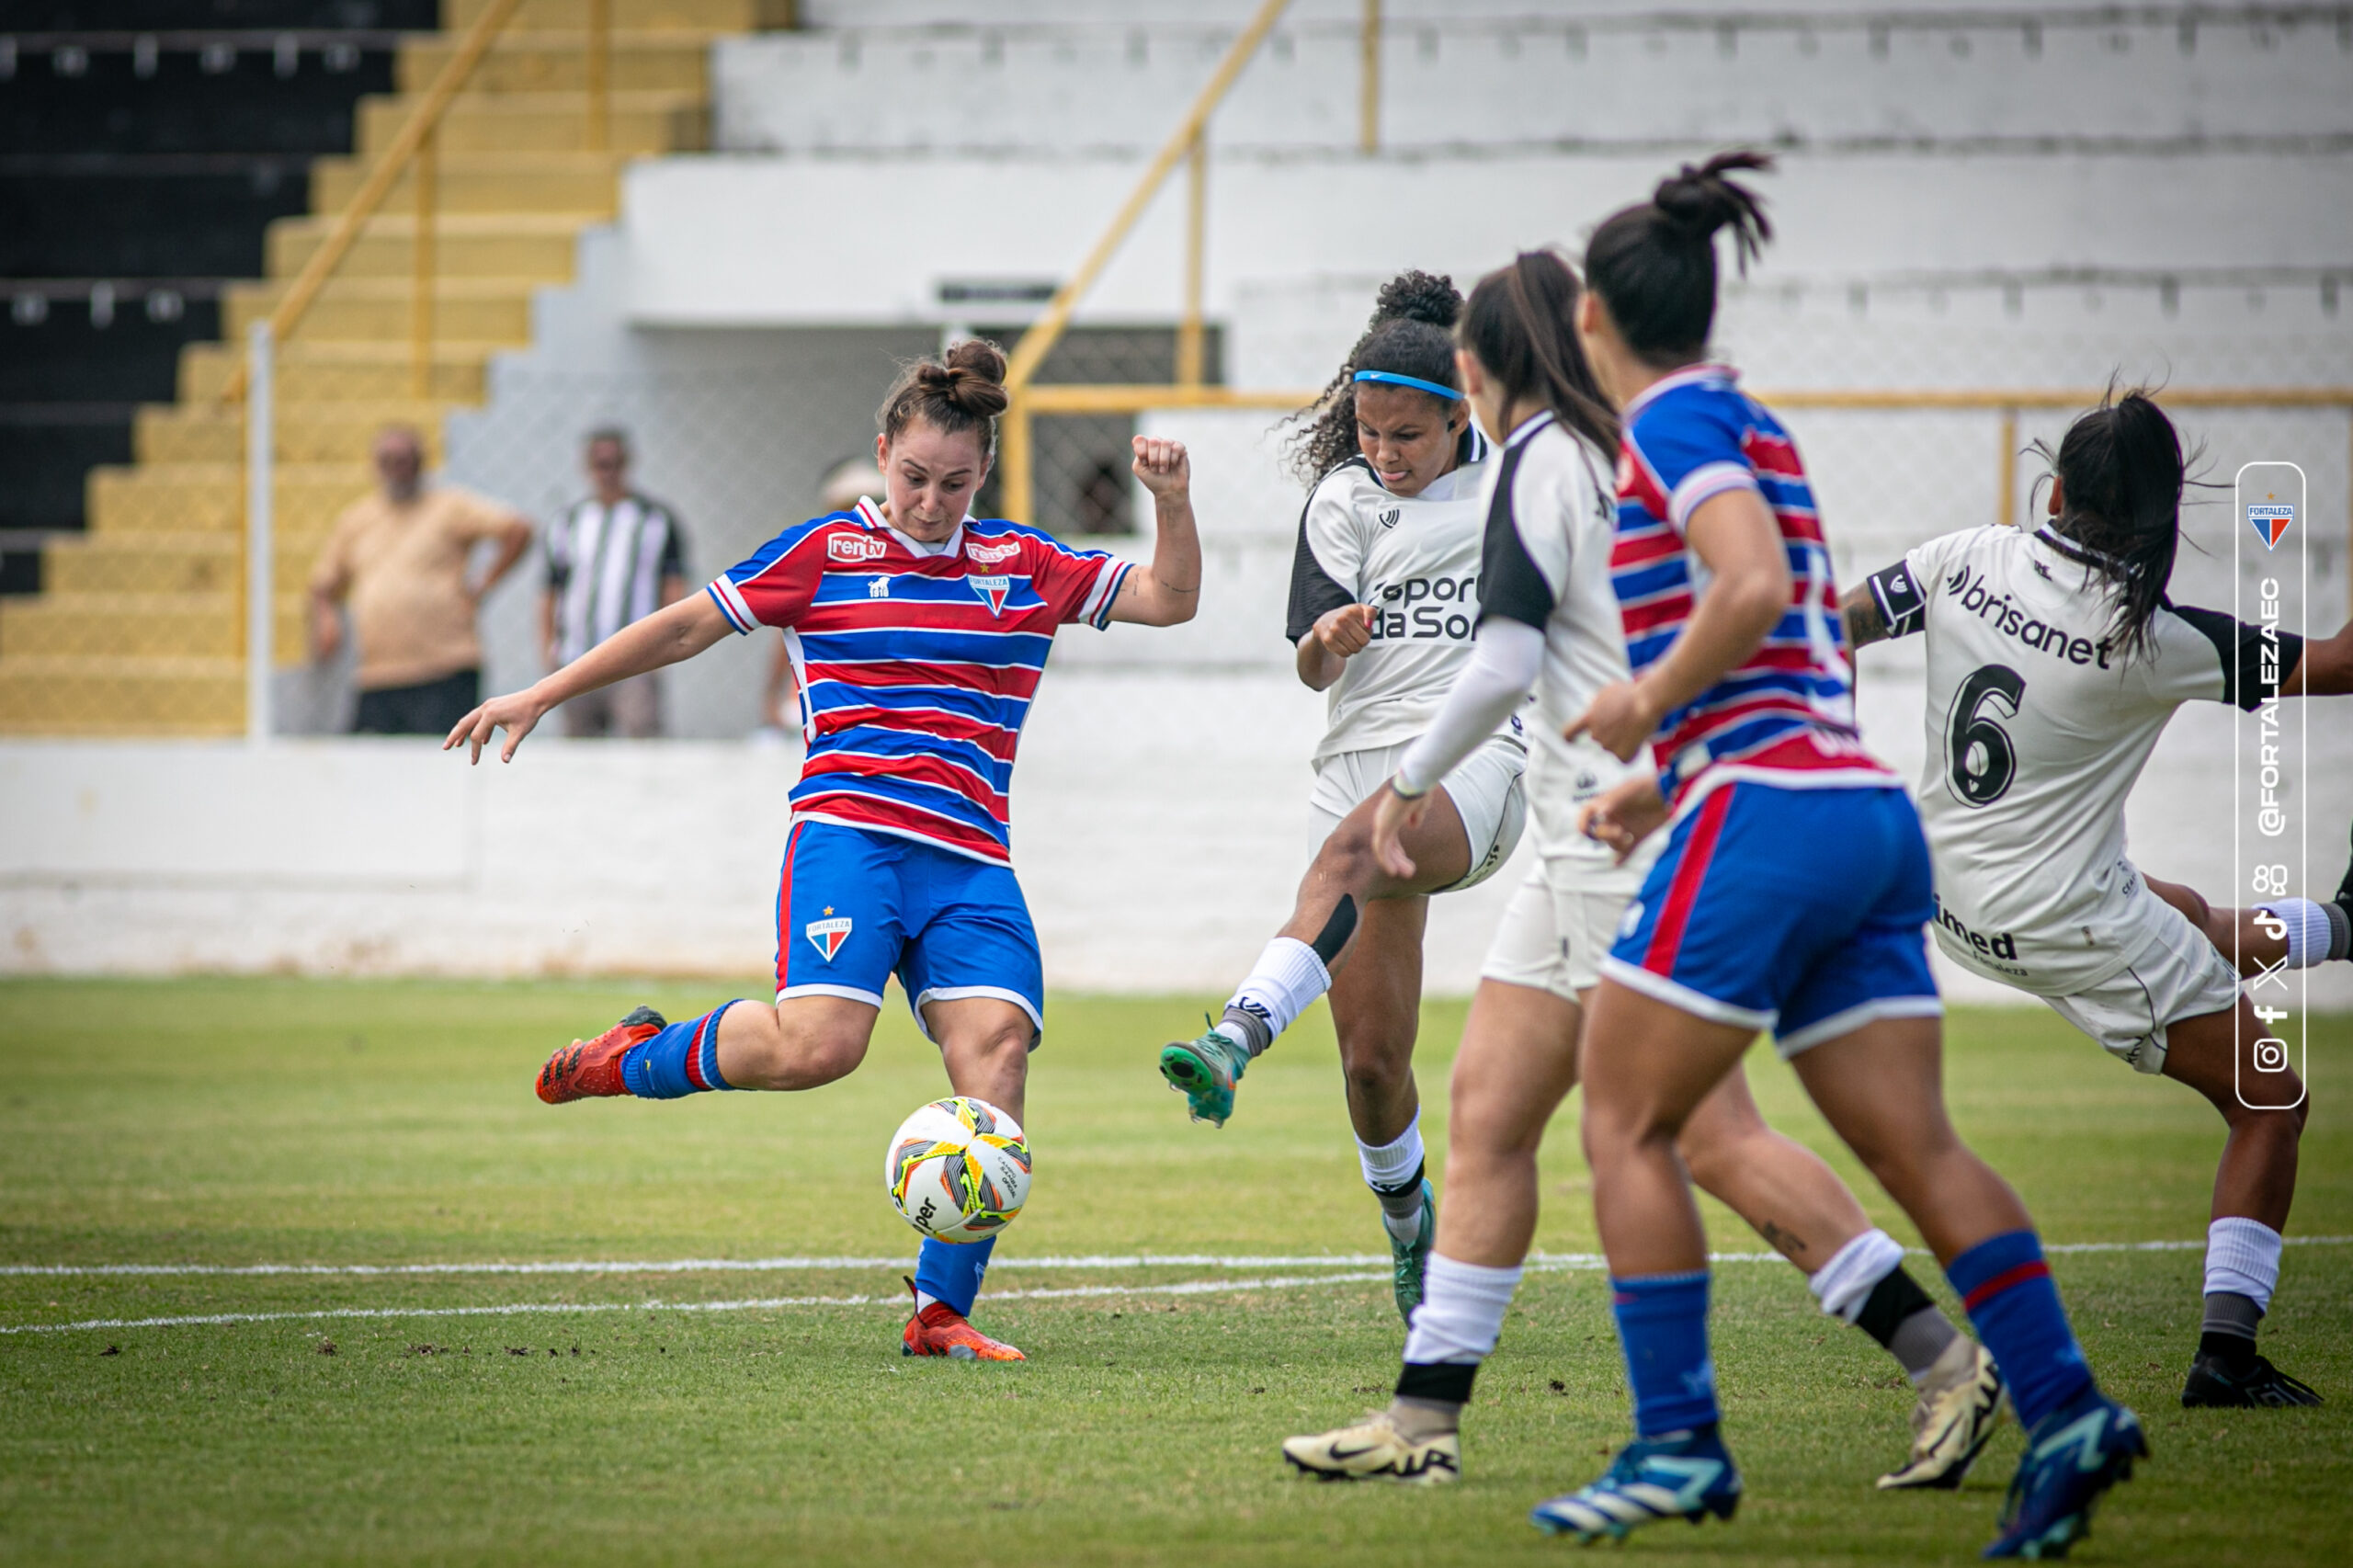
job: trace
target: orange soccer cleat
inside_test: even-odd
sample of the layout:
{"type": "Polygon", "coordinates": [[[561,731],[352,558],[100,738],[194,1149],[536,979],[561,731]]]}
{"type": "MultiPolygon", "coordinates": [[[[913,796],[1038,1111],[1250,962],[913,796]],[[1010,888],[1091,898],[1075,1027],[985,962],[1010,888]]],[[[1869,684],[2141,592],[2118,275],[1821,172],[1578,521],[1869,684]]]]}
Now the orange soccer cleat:
{"type": "Polygon", "coordinates": [[[623,1080],[621,1067],[624,1053],[666,1027],[666,1020],[651,1007],[641,1006],[607,1031],[588,1041],[576,1040],[553,1053],[538,1074],[537,1096],[545,1103],[555,1105],[588,1097],[622,1096],[630,1093],[623,1080]]]}
{"type": "MultiPolygon", "coordinates": [[[[1015,1362],[1026,1361],[1025,1354],[1016,1347],[988,1337],[943,1302],[935,1301],[919,1309],[910,1319],[903,1334],[903,1354],[908,1356],[943,1356],[957,1359],[1015,1362]]],[[[907,1281],[911,1293],[915,1290],[912,1280],[907,1281]]]]}

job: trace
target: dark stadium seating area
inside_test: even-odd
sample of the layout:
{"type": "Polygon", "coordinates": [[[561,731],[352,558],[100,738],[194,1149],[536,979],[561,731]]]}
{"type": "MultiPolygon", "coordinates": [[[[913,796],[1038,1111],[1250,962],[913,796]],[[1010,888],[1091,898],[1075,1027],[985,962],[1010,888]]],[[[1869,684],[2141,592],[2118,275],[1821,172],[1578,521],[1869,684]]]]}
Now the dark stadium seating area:
{"type": "Polygon", "coordinates": [[[11,0],[0,8],[0,593],[38,588],[38,532],[83,528],[85,479],[93,465],[130,461],[136,405],[172,399],[180,346],[217,336],[221,280],[262,275],[265,230],[273,219],[307,211],[310,160],[351,150],[354,105],[362,95],[390,91],[396,34],[438,26],[439,0],[11,0]]]}

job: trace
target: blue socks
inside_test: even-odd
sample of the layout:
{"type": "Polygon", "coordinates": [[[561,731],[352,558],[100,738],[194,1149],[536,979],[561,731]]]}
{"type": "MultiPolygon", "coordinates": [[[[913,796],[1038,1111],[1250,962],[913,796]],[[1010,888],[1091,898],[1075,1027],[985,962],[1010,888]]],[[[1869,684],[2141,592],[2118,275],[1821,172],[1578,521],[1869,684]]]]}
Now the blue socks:
{"type": "Polygon", "coordinates": [[[2031,1432],[2044,1416],[2070,1402],[2092,1384],[2092,1377],[2073,1333],[2034,1232],[2022,1230],[1994,1236],[1959,1255],[1947,1269],[1948,1278],[1963,1301],[1979,1338],[1999,1365],[2022,1426],[2031,1432]]]}
{"type": "Polygon", "coordinates": [[[997,1238],[992,1236],[977,1242],[957,1244],[926,1238],[921,1243],[915,1281],[915,1289],[924,1295],[931,1297],[961,1316],[969,1316],[997,1238]]]}
{"type": "Polygon", "coordinates": [[[1705,1269],[1688,1273],[1612,1278],[1613,1306],[1632,1389],[1637,1436],[1646,1438],[1711,1426],[1720,1419],[1707,1335],[1709,1275],[1705,1269]]]}
{"type": "Polygon", "coordinates": [[[622,1080],[631,1095],[651,1099],[673,1099],[698,1093],[734,1088],[721,1076],[717,1062],[717,1033],[721,1018],[736,1002],[731,1001],[699,1018],[667,1026],[623,1055],[621,1069],[622,1080]]]}

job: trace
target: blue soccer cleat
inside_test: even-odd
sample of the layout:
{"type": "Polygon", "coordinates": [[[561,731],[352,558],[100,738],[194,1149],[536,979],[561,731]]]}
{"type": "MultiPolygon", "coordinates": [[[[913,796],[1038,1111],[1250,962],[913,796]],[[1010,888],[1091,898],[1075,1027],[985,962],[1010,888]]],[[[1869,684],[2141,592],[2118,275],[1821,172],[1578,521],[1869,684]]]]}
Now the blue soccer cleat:
{"type": "Polygon", "coordinates": [[[1160,1054],[1160,1072],[1171,1086],[1186,1094],[1191,1119],[1222,1127],[1233,1114],[1235,1088],[1250,1060],[1249,1047],[1214,1025],[1192,1041],[1169,1043],[1160,1054]]]}
{"type": "Polygon", "coordinates": [[[2136,1415],[2089,1387],[2066,1405],[2044,1417],[2030,1433],[2001,1516],[2001,1535],[1983,1551],[1984,1558],[2063,1559],[2075,1542],[2087,1537],[2095,1504],[2109,1487],[2131,1477],[2133,1460],[2149,1453],[2145,1438],[2136,1415]]]}
{"type": "Polygon", "coordinates": [[[1638,1439],[1620,1451],[1603,1477],[1578,1491],[1539,1504],[1530,1513],[1531,1523],[1548,1535],[1572,1535],[1582,1544],[1603,1538],[1622,1539],[1639,1525],[1682,1517],[1696,1526],[1708,1514],[1728,1521],[1736,1510],[1742,1489],[1739,1475],[1713,1425],[1663,1438],[1638,1439]]]}
{"type": "Polygon", "coordinates": [[[1427,1176],[1421,1183],[1422,1210],[1416,1234],[1412,1244],[1400,1242],[1393,1233],[1387,1233],[1392,1256],[1393,1293],[1397,1308],[1410,1329],[1413,1312],[1423,1301],[1427,1265],[1435,1239],[1435,1199],[1432,1187],[1427,1176]]]}

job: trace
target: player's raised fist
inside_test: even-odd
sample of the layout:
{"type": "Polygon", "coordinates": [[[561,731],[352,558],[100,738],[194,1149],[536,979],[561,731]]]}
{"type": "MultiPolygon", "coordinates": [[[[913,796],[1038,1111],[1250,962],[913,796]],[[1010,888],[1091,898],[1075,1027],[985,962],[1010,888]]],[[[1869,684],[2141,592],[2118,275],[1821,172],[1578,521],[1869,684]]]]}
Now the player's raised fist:
{"type": "Polygon", "coordinates": [[[1351,604],[1334,608],[1318,619],[1313,629],[1313,634],[1318,643],[1335,657],[1346,659],[1365,649],[1371,640],[1370,628],[1376,612],[1370,605],[1351,604]]]}
{"type": "Polygon", "coordinates": [[[1132,438],[1132,472],[1155,497],[1185,494],[1189,485],[1189,460],[1184,443],[1173,439],[1138,436],[1132,438]]]}

